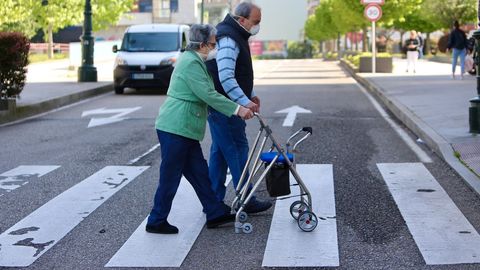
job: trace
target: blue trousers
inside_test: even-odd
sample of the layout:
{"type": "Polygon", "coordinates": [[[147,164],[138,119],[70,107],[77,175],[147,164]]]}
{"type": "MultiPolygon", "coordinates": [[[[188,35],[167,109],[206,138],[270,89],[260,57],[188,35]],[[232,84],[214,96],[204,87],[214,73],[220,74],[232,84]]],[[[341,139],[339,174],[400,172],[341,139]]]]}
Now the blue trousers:
{"type": "Polygon", "coordinates": [[[226,192],[225,184],[227,167],[230,169],[234,186],[236,189],[244,167],[248,158],[249,146],[245,131],[246,125],[245,121],[237,116],[228,117],[209,107],[208,121],[212,138],[212,142],[209,161],[209,173],[212,186],[218,200],[223,200],[226,192]]]}
{"type": "Polygon", "coordinates": [[[206,214],[207,220],[210,220],[230,212],[230,208],[221,201],[217,199],[211,187],[211,184],[209,179],[207,162],[204,158],[199,142],[185,137],[162,131],[156,130],[161,147],[161,159],[159,184],[154,197],[154,205],[148,218],[148,225],[157,225],[162,222],[166,221],[172,205],[173,200],[178,188],[182,175],[183,174],[193,187],[203,207],[203,210],[206,214]]]}
{"type": "Polygon", "coordinates": [[[462,50],[453,48],[452,65],[452,73],[455,73],[456,68],[458,59],[459,56],[460,58],[461,75],[465,73],[465,65],[466,49],[464,49],[462,50]]]}

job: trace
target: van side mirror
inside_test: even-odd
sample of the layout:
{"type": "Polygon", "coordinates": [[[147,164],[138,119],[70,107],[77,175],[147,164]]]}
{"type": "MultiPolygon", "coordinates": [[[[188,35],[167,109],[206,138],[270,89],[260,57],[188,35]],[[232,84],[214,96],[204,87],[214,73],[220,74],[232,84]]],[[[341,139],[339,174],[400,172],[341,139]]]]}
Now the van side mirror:
{"type": "Polygon", "coordinates": [[[116,45],[115,44],[112,48],[113,53],[117,53],[118,51],[118,46],[116,45]]]}

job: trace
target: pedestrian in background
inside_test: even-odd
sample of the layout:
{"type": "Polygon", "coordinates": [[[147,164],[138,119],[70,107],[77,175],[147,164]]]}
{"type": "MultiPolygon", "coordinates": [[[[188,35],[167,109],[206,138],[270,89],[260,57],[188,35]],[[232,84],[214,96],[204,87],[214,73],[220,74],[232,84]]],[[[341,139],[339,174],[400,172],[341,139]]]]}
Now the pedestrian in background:
{"type": "Polygon", "coordinates": [[[410,38],[406,40],[405,45],[407,53],[407,67],[406,72],[408,73],[411,67],[413,66],[413,73],[416,73],[416,66],[419,55],[418,47],[419,45],[419,41],[417,37],[416,31],[412,30],[411,32],[410,30],[410,38]]]}
{"type": "MultiPolygon", "coordinates": [[[[233,15],[227,14],[223,21],[217,25],[217,38],[218,54],[216,60],[207,61],[208,69],[214,80],[216,90],[223,95],[237,103],[250,109],[255,112],[259,112],[260,106],[260,100],[253,90],[254,75],[248,39],[259,32],[261,19],[261,11],[259,7],[249,2],[242,2],[235,7],[233,15]]],[[[245,131],[246,125],[245,121],[236,116],[228,117],[218,111],[210,106],[208,120],[212,138],[212,143],[209,162],[210,178],[218,199],[223,201],[226,190],[224,183],[226,179],[227,166],[230,170],[234,186],[236,189],[248,157],[249,147],[245,131]]],[[[253,196],[245,208],[246,213],[256,213],[269,209],[273,204],[268,201],[260,201],[253,196]]]]}
{"type": "Polygon", "coordinates": [[[452,78],[455,79],[455,74],[458,58],[459,56],[460,58],[461,79],[465,78],[464,77],[465,69],[465,62],[467,42],[467,38],[465,32],[461,29],[458,21],[454,21],[454,27],[449,36],[447,47],[447,52],[451,50],[452,52],[452,78]]]}
{"type": "Polygon", "coordinates": [[[423,51],[425,43],[424,45],[424,38],[422,36],[421,32],[417,32],[417,37],[419,42],[418,49],[419,55],[418,59],[422,59],[424,55],[423,51]]]}
{"type": "Polygon", "coordinates": [[[245,120],[254,116],[252,111],[233,102],[218,93],[215,88],[204,62],[215,55],[215,27],[208,25],[192,25],[189,36],[190,42],[185,53],[180,58],[173,72],[166,99],[159,111],[155,126],[161,147],[161,159],[159,184],[154,197],[154,206],[150,213],[146,227],[146,231],[151,233],[170,234],[178,233],[178,228],[168,223],[167,218],[172,206],[172,202],[176,193],[183,174],[193,187],[202,205],[207,221],[207,228],[213,228],[226,223],[234,221],[235,215],[231,214],[231,209],[215,196],[210,183],[207,164],[204,158],[199,141],[203,139],[205,131],[207,118],[207,104],[228,117],[235,115],[245,120]]]}

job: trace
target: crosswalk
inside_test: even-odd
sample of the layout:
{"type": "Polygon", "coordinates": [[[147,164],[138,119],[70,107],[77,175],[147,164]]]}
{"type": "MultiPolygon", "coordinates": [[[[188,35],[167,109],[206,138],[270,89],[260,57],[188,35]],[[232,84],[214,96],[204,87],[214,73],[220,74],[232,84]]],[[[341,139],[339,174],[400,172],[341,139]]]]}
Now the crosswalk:
{"type": "MultiPolygon", "coordinates": [[[[422,163],[378,163],[377,167],[402,216],[417,247],[427,265],[480,264],[480,235],[422,163]]],[[[105,202],[147,170],[149,166],[107,166],[57,196],[23,218],[11,227],[0,231],[0,267],[23,267],[30,266],[105,202]]],[[[319,223],[316,229],[311,233],[302,232],[289,214],[289,208],[295,198],[276,201],[274,211],[263,256],[262,267],[341,267],[337,231],[337,215],[335,207],[334,169],[331,164],[297,164],[297,170],[312,194],[313,200],[313,209],[319,218],[319,223]]],[[[182,180],[173,204],[169,221],[179,227],[180,233],[176,235],[158,235],[145,232],[146,217],[120,248],[112,256],[104,267],[181,267],[202,231],[205,219],[202,209],[193,189],[187,181],[182,180]]],[[[11,196],[30,181],[39,181],[49,173],[62,168],[56,165],[44,166],[20,166],[0,174],[0,195],[11,196]]]]}

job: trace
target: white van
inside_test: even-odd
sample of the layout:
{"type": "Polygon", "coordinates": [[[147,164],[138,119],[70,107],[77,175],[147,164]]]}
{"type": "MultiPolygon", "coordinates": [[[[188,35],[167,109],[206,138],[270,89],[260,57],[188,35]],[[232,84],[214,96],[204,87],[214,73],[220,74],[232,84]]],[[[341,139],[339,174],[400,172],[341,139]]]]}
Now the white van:
{"type": "Polygon", "coordinates": [[[182,51],[189,42],[188,38],[189,26],[185,25],[167,24],[146,24],[144,25],[134,25],[129,27],[125,32],[121,47],[113,46],[113,52],[118,53],[115,61],[114,72],[114,89],[116,94],[123,94],[124,88],[128,87],[133,88],[156,88],[165,93],[169,85],[171,75],[177,59],[182,51]]]}

